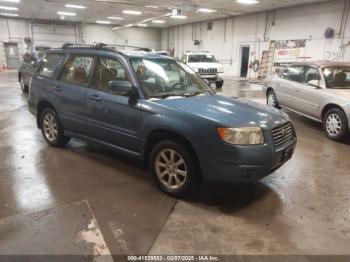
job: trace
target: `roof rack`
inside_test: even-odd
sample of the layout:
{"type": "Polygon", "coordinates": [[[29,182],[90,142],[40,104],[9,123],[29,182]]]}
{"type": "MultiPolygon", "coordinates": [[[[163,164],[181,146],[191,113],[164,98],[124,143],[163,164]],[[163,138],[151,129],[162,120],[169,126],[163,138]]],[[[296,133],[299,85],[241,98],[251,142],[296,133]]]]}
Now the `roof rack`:
{"type": "Polygon", "coordinates": [[[62,49],[66,49],[72,47],[92,47],[91,45],[77,44],[75,44],[67,42],[68,43],[64,43],[62,46],[62,49]]]}

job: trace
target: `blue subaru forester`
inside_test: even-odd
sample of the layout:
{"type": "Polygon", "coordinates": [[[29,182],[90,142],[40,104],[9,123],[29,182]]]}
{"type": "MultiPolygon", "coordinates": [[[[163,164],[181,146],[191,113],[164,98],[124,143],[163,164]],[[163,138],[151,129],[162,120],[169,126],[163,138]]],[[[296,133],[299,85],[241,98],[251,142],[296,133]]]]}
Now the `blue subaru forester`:
{"type": "Polygon", "coordinates": [[[145,162],[158,185],[165,192],[174,196],[179,196],[188,192],[201,180],[232,182],[256,180],[261,179],[280,167],[292,157],[296,142],[296,134],[288,116],[277,109],[234,98],[230,98],[217,94],[188,67],[175,58],[145,52],[119,51],[111,47],[100,44],[93,47],[82,47],[66,45],[59,49],[52,49],[47,52],[30,83],[29,109],[36,117],[38,126],[48,144],[59,147],[66,145],[72,137],[88,140],[145,162]]]}

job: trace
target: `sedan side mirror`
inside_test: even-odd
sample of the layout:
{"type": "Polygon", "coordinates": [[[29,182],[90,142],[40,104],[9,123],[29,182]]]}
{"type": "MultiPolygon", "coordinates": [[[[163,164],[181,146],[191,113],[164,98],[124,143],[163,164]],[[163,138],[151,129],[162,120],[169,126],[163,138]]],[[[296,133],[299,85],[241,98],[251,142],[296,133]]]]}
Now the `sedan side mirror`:
{"type": "Polygon", "coordinates": [[[310,80],[307,84],[316,88],[320,88],[320,80],[310,80]]]}
{"type": "Polygon", "coordinates": [[[118,95],[131,95],[133,91],[133,87],[131,83],[129,81],[121,80],[113,80],[115,81],[110,81],[108,84],[109,89],[114,93],[115,93],[118,95]]]}

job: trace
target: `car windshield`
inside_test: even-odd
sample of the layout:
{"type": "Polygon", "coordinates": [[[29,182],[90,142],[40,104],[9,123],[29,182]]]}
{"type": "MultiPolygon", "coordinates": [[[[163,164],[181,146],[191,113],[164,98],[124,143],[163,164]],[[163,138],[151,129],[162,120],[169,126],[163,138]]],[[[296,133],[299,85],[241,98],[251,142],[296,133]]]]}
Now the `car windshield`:
{"type": "Polygon", "coordinates": [[[189,55],[188,62],[191,63],[205,62],[214,63],[216,62],[216,60],[214,56],[209,54],[205,54],[201,55],[189,55]]]}
{"type": "Polygon", "coordinates": [[[189,67],[175,60],[156,58],[131,58],[130,61],[141,85],[148,98],[165,98],[171,96],[183,96],[183,97],[199,95],[205,93],[214,93],[189,67]]]}
{"type": "Polygon", "coordinates": [[[323,68],[323,72],[327,88],[338,89],[350,89],[350,67],[334,66],[336,67],[327,67],[323,68]]]}

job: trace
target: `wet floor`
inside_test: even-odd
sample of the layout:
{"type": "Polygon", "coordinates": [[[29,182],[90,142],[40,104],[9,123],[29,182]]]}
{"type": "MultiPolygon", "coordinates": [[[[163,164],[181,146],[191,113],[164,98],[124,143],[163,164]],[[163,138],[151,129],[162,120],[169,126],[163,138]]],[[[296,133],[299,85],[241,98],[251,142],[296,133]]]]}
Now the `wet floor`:
{"type": "MultiPolygon", "coordinates": [[[[297,130],[299,140],[294,158],[274,174],[255,184],[231,185],[203,185],[197,193],[187,199],[178,201],[163,194],[151,183],[146,172],[139,164],[110,151],[73,139],[64,150],[47,146],[36,126],[35,119],[26,109],[26,95],[22,94],[16,81],[16,72],[0,73],[0,247],[10,247],[17,242],[26,243],[26,238],[19,241],[21,232],[23,238],[29,237],[34,228],[14,226],[23,223],[46,226],[47,213],[61,211],[57,217],[62,229],[77,230],[69,226],[70,222],[85,232],[89,227],[86,219],[80,218],[85,213],[96,222],[94,229],[102,233],[95,243],[105,243],[109,253],[117,254],[223,254],[350,254],[350,142],[336,143],[328,140],[323,134],[320,125],[289,112],[297,130]],[[73,213],[71,209],[77,203],[85,203],[73,213]]],[[[260,85],[228,78],[222,90],[226,94],[264,102],[260,85]]],[[[91,246],[76,242],[67,231],[67,239],[72,245],[66,253],[74,253],[78,250],[91,253],[91,246]]],[[[37,249],[30,250],[24,248],[16,250],[17,254],[35,253],[37,249]]],[[[56,250],[42,248],[41,253],[57,254],[56,250]]],[[[45,230],[40,230],[38,239],[45,239],[45,230]]],[[[67,243],[62,242],[63,246],[57,245],[56,249],[62,249],[67,243]]],[[[61,228],[57,225],[50,228],[55,231],[61,228]]],[[[4,248],[0,249],[0,253],[4,254],[4,248]]]]}

